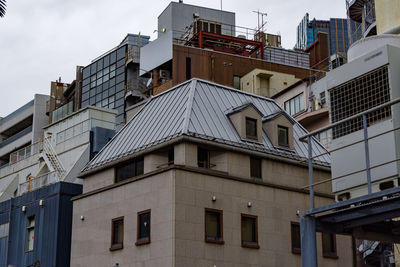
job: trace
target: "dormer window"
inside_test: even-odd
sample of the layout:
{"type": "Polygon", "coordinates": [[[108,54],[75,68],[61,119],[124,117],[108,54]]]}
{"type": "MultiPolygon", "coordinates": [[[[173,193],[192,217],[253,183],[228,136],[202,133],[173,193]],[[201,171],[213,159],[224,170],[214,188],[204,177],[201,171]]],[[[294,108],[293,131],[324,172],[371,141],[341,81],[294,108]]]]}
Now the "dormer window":
{"type": "Polygon", "coordinates": [[[285,147],[289,147],[289,131],[288,127],[283,126],[279,125],[278,126],[278,145],[281,146],[285,147]]]}
{"type": "Polygon", "coordinates": [[[250,139],[254,139],[256,140],[258,139],[257,134],[257,120],[255,119],[246,117],[246,138],[250,139]]]}
{"type": "Polygon", "coordinates": [[[293,120],[286,112],[282,111],[277,112],[269,115],[263,118],[263,129],[274,147],[293,150],[294,148],[293,122],[293,120]]]}
{"type": "Polygon", "coordinates": [[[234,127],[238,134],[241,139],[244,140],[254,142],[262,142],[262,119],[263,115],[253,103],[246,103],[241,106],[231,109],[227,114],[234,127]]]}

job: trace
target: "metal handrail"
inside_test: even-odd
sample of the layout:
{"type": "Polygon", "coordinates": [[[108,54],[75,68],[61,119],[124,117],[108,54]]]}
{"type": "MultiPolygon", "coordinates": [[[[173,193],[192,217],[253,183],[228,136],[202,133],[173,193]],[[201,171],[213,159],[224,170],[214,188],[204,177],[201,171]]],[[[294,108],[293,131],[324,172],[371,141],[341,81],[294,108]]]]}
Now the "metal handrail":
{"type": "Polygon", "coordinates": [[[348,122],[373,112],[398,103],[400,102],[400,97],[370,109],[354,115],[347,118],[334,123],[328,125],[319,129],[313,131],[307,134],[300,137],[299,140],[305,142],[307,137],[316,135],[317,134],[325,131],[335,127],[346,122],[348,122]]]}

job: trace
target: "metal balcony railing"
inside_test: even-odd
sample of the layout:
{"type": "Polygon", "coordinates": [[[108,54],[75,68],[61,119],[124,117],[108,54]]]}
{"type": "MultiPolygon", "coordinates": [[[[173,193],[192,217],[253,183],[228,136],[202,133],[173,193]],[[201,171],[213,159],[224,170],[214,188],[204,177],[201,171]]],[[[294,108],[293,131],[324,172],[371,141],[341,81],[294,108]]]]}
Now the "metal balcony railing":
{"type": "MultiPolygon", "coordinates": [[[[383,130],[371,135],[368,129],[375,124],[389,120],[392,122],[398,120],[399,117],[394,118],[392,116],[386,117],[382,117],[382,111],[386,111],[388,108],[397,111],[400,107],[400,98],[397,98],[363,112],[357,114],[312,132],[300,138],[301,141],[307,142],[309,154],[307,159],[309,171],[309,184],[302,189],[309,189],[310,195],[310,207],[312,211],[315,207],[314,196],[314,188],[317,186],[353,175],[357,174],[361,174],[365,175],[365,182],[368,191],[368,195],[372,193],[372,184],[374,183],[371,178],[371,173],[378,168],[386,165],[400,162],[400,158],[394,158],[386,162],[373,163],[370,159],[374,152],[375,151],[370,151],[370,147],[369,143],[384,135],[393,134],[400,131],[400,126],[393,124],[392,128],[388,130],[383,130]],[[316,182],[314,182],[314,177],[313,164],[316,158],[327,154],[331,154],[346,149],[351,149],[357,145],[362,145],[364,148],[364,153],[360,155],[365,161],[365,168],[358,169],[350,173],[332,178],[316,182]],[[316,136],[321,133],[326,132],[344,131],[340,137],[344,138],[355,131],[348,131],[349,128],[357,128],[358,130],[362,130],[360,138],[354,141],[351,139],[347,139],[348,142],[339,142],[338,145],[329,151],[316,155],[312,155],[312,139],[316,139],[316,136]]],[[[328,143],[330,143],[334,140],[335,136],[329,135],[330,139],[328,143]]],[[[392,115],[398,116],[398,112],[391,111],[392,115]]],[[[381,181],[392,176],[388,177],[380,177],[379,181],[381,181]]],[[[397,149],[400,144],[397,144],[397,149]]]]}
{"type": "Polygon", "coordinates": [[[9,165],[14,164],[20,161],[38,153],[42,150],[43,145],[42,141],[39,141],[14,152],[10,154],[9,161],[9,165]]]}
{"type": "Polygon", "coordinates": [[[55,183],[59,181],[58,176],[56,172],[51,172],[35,177],[30,176],[27,181],[20,184],[19,183],[18,191],[19,195],[21,195],[38,189],[45,186],[55,183]]]}

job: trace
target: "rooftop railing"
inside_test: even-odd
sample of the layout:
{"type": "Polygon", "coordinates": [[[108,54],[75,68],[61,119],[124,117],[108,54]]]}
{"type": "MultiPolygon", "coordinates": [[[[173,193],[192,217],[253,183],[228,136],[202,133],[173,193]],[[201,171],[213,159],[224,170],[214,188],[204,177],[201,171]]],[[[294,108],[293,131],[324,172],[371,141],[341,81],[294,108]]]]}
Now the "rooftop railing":
{"type": "Polygon", "coordinates": [[[44,186],[46,186],[55,183],[59,181],[56,172],[51,172],[44,174],[37,177],[31,177],[33,176],[28,177],[27,181],[20,184],[19,185],[18,190],[18,194],[21,195],[38,189],[44,186]]]}
{"type": "MultiPolygon", "coordinates": [[[[380,167],[398,163],[400,162],[400,158],[392,158],[385,162],[376,162],[376,160],[371,160],[372,155],[376,158],[375,151],[370,149],[370,143],[375,141],[379,138],[386,135],[393,134],[400,131],[400,127],[394,123],[392,128],[386,130],[382,129],[376,132],[369,131],[370,127],[384,121],[393,121],[392,115],[384,117],[381,114],[387,114],[387,109],[398,110],[400,103],[400,97],[375,107],[344,119],[312,132],[300,138],[300,141],[307,142],[309,154],[307,159],[309,172],[309,184],[303,187],[303,189],[309,189],[310,195],[310,210],[315,209],[314,192],[315,187],[327,183],[354,175],[361,175],[365,177],[365,184],[368,195],[372,193],[372,186],[375,182],[372,178],[372,173],[377,171],[380,167]],[[331,154],[346,149],[353,149],[356,145],[364,147],[363,153],[359,155],[365,162],[365,168],[361,168],[357,169],[352,172],[330,178],[322,181],[314,182],[314,176],[313,163],[315,159],[326,154],[331,154]],[[311,154],[312,148],[312,141],[319,134],[324,132],[336,132],[335,136],[332,134],[328,136],[329,141],[325,140],[330,145],[335,138],[342,138],[341,142],[337,142],[335,147],[330,150],[320,154],[314,155],[311,154]],[[351,138],[343,139],[351,133],[360,134],[357,139],[351,138]],[[337,134],[343,131],[343,134],[337,134]]],[[[376,182],[392,177],[391,175],[387,177],[381,177],[376,182]]],[[[390,114],[398,114],[393,112],[390,114]]],[[[334,164],[334,159],[331,160],[334,164]]],[[[397,144],[397,150],[399,144],[397,144]]]]}

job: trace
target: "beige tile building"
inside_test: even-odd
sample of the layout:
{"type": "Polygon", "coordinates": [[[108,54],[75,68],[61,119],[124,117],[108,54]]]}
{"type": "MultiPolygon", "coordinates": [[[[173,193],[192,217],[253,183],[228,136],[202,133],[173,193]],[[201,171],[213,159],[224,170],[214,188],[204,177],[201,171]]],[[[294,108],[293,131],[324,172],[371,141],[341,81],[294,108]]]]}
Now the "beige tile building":
{"type": "MultiPolygon", "coordinates": [[[[71,266],[212,266],[301,266],[299,220],[296,211],[310,208],[308,194],[303,188],[307,184],[308,170],[304,163],[307,152],[306,145],[299,141],[299,137],[305,134],[305,130],[275,104],[272,100],[197,79],[193,79],[152,98],[85,168],[81,174],[84,179],[83,194],[74,199],[71,266]]],[[[317,236],[319,266],[352,266],[351,238],[325,234],[317,236]]],[[[315,161],[315,180],[319,181],[330,177],[329,156],[324,156],[315,161]]],[[[316,206],[325,205],[333,202],[330,185],[325,184],[316,188],[316,206]]],[[[316,152],[324,149],[316,142],[312,144],[316,152]]]]}

